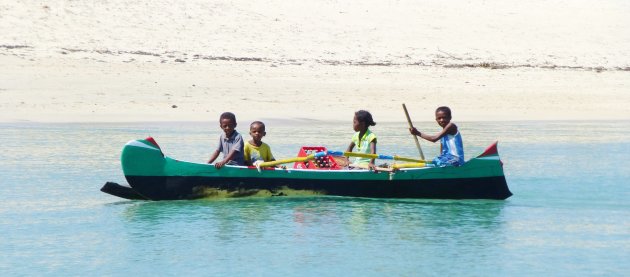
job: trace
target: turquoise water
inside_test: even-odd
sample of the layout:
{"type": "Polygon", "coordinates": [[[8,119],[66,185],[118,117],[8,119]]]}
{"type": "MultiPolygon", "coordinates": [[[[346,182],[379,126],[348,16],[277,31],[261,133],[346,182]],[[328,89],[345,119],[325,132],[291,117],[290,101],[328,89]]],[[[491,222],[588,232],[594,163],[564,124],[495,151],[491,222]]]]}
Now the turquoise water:
{"type": "MultiPolygon", "coordinates": [[[[0,123],[0,204],[0,273],[4,276],[33,275],[79,275],[188,274],[226,276],[252,275],[397,276],[441,275],[473,276],[592,275],[620,276],[630,274],[630,201],[630,122],[617,122],[506,122],[492,123],[460,122],[459,126],[464,136],[468,159],[497,139],[508,183],[514,195],[506,201],[401,200],[324,197],[208,200],[155,202],[123,200],[100,192],[100,187],[107,181],[125,183],[119,164],[120,149],[129,140],[153,136],[170,157],[203,163],[213,150],[220,130],[216,123],[53,124],[0,123]]],[[[345,150],[352,132],[351,122],[269,121],[266,139],[277,158],[293,157],[301,145],[322,145],[334,150],[345,150]]],[[[379,137],[379,153],[415,156],[415,145],[402,122],[379,124],[372,129],[379,137]]],[[[424,153],[430,156],[437,154],[438,145],[422,141],[424,153]]],[[[425,132],[438,131],[434,122],[417,124],[425,132]]],[[[244,123],[237,129],[247,137],[244,123]]]]}

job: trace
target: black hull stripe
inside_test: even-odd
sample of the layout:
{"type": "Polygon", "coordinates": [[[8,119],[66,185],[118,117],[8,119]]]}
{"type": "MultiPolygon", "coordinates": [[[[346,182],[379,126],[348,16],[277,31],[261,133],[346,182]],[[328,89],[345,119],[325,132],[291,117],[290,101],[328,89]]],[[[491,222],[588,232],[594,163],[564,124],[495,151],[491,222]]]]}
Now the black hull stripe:
{"type": "Polygon", "coordinates": [[[296,191],[310,191],[325,195],[378,198],[417,198],[440,199],[493,199],[502,200],[511,196],[504,176],[473,178],[441,179],[429,180],[405,180],[389,181],[375,180],[363,181],[303,179],[268,178],[233,178],[182,176],[126,176],[128,182],[137,193],[151,200],[163,200],[192,199],[206,197],[208,190],[217,190],[233,192],[235,196],[246,196],[257,191],[267,191],[272,195],[283,195],[280,193],[284,188],[296,191]]]}

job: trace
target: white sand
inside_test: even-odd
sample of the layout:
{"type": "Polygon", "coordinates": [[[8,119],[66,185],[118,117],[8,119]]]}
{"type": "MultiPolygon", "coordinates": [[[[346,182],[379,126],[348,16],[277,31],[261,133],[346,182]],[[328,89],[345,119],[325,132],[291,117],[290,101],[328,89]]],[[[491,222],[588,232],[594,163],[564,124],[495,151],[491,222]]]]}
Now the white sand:
{"type": "Polygon", "coordinates": [[[222,111],[234,111],[240,120],[279,118],[304,118],[318,120],[351,120],[354,110],[369,109],[378,121],[404,121],[400,103],[406,103],[414,120],[431,121],[436,106],[449,105],[457,121],[538,120],[630,120],[630,16],[630,1],[615,0],[599,1],[311,1],[154,1],[143,3],[136,1],[54,1],[10,1],[0,0],[0,122],[214,121],[222,111]]]}

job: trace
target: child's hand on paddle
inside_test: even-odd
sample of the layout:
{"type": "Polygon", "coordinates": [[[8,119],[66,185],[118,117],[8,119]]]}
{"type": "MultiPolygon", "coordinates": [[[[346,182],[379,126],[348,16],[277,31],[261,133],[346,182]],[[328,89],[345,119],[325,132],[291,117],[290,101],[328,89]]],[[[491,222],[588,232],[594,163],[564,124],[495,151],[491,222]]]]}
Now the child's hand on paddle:
{"type": "Polygon", "coordinates": [[[414,127],[410,127],[412,128],[409,128],[410,133],[413,135],[419,136],[421,135],[420,131],[419,131],[414,127]]]}

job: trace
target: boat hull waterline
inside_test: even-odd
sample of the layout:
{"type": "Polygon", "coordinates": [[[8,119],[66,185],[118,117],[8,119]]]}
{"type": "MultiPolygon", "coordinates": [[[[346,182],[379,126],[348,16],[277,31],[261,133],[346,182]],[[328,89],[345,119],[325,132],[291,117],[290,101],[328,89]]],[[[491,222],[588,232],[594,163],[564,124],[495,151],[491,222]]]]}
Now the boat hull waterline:
{"type": "Polygon", "coordinates": [[[470,160],[460,167],[437,167],[407,168],[393,171],[343,170],[284,169],[280,168],[258,169],[254,167],[236,166],[225,166],[219,170],[212,165],[181,161],[165,156],[155,140],[150,138],[131,141],[124,146],[121,157],[121,161],[124,174],[130,187],[126,187],[110,183],[107,189],[103,187],[103,191],[126,199],[170,200],[203,198],[208,197],[283,196],[329,195],[338,196],[380,198],[477,199],[506,199],[512,195],[507,185],[497,148],[497,143],[493,144],[480,155],[470,160]]]}

